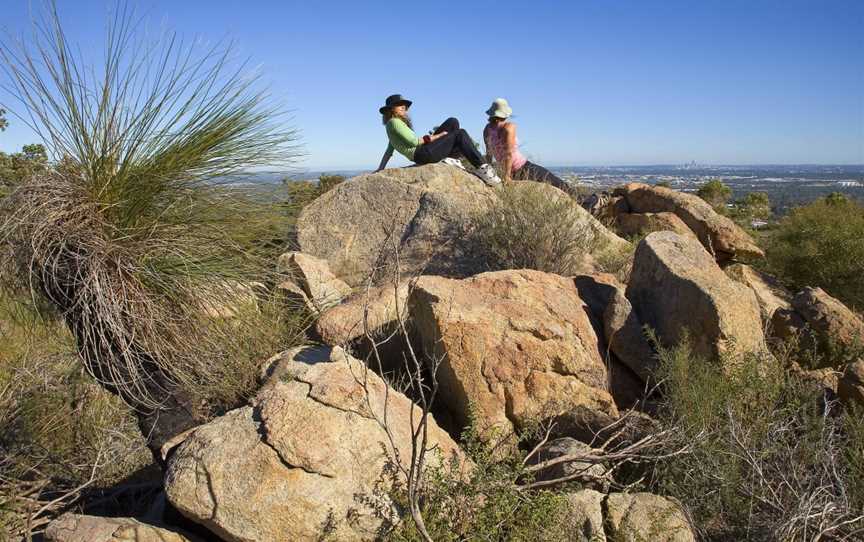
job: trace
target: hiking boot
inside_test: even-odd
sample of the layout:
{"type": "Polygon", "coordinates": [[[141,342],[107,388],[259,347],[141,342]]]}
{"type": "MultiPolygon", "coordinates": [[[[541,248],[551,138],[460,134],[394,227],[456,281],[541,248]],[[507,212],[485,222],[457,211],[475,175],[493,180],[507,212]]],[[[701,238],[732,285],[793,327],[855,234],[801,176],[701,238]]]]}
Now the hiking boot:
{"type": "Polygon", "coordinates": [[[461,160],[451,157],[447,157],[443,159],[442,158],[441,163],[447,164],[458,168],[464,170],[466,170],[461,160]]]}
{"type": "Polygon", "coordinates": [[[475,174],[480,177],[483,182],[490,186],[496,186],[501,184],[502,182],[492,166],[488,164],[482,164],[475,172],[475,174]]]}

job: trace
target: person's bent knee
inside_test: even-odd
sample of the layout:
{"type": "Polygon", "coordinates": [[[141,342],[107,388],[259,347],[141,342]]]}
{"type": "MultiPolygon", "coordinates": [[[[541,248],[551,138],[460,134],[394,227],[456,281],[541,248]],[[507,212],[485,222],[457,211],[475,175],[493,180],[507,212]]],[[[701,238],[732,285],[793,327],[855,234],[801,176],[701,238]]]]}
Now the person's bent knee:
{"type": "Polygon", "coordinates": [[[455,131],[460,129],[460,124],[458,120],[454,117],[451,117],[445,120],[445,124],[449,126],[454,126],[455,131]]]}

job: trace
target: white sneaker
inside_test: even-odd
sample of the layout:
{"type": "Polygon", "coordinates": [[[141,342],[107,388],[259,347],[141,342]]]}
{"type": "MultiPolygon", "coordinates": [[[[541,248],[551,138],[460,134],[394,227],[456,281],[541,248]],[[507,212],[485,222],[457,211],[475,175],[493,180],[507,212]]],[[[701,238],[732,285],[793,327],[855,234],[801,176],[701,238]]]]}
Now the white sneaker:
{"type": "Polygon", "coordinates": [[[488,164],[482,164],[474,173],[479,176],[483,182],[490,186],[496,186],[501,184],[502,182],[492,166],[488,164]]]}
{"type": "Polygon", "coordinates": [[[447,164],[458,168],[464,170],[466,170],[461,160],[451,157],[447,157],[443,159],[442,158],[441,163],[447,164]]]}

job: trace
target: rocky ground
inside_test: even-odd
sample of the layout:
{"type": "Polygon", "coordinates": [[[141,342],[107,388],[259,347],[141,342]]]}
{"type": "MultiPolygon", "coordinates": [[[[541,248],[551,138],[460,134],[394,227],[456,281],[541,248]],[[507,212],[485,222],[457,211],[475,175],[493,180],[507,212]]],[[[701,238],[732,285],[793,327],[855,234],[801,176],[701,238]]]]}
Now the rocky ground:
{"type": "MultiPolygon", "coordinates": [[[[412,432],[423,415],[424,398],[416,388],[394,387],[408,377],[434,378],[437,394],[425,435],[431,465],[451,464],[469,472],[473,465],[460,446],[459,435],[469,422],[517,435],[537,420],[553,420],[556,427],[537,455],[537,464],[572,455],[592,455],[593,436],[633,409],[650,423],[650,401],[645,400],[657,366],[653,347],[642,330],[652,328],[660,345],[675,345],[687,335],[697,353],[733,364],[737,354],[766,351],[770,344],[795,337],[817,348],[854,347],[864,336],[864,321],[818,287],[792,293],[747,264],[763,255],[750,236],[697,197],[664,188],[633,183],[616,189],[612,198],[579,213],[580,227],[596,239],[597,252],[613,247],[633,252],[625,280],[597,269],[588,254],[581,274],[564,276],[526,269],[486,271],[470,244],[472,224],[498,195],[472,175],[443,164],[366,173],[339,185],[305,208],[298,223],[299,250],[284,255],[277,264],[294,278],[278,286],[287,298],[300,302],[316,315],[313,345],[277,354],[261,366],[261,389],[249,404],[175,437],[164,448],[166,501],[186,519],[186,531],[159,521],[67,515],[55,521],[45,533],[48,541],[192,540],[259,541],[290,540],[375,540],[409,517],[403,503],[392,500],[392,462],[417,454],[412,432]],[[635,248],[620,235],[646,234],[635,248]],[[414,355],[434,367],[410,367],[414,355]]],[[[566,494],[571,540],[695,540],[694,530],[680,503],[660,495],[609,490],[602,465],[564,461],[538,471],[537,480],[577,477],[587,483],[566,494]]],[[[849,402],[864,402],[864,360],[836,357],[842,365],[800,371],[849,402]]],[[[542,185],[551,198],[566,197],[552,187],[542,185]]]]}

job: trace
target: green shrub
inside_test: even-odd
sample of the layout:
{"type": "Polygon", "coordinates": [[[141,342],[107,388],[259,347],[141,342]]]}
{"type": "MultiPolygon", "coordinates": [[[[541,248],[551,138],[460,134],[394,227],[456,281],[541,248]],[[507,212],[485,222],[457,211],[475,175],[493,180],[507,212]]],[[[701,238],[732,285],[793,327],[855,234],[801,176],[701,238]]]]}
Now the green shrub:
{"type": "Polygon", "coordinates": [[[732,194],[731,189],[719,179],[713,179],[700,186],[697,192],[698,196],[707,202],[719,212],[725,211],[725,206],[732,194]]]}
{"type": "Polygon", "coordinates": [[[778,224],[766,241],[766,254],[768,270],[795,290],[808,286],[821,287],[834,297],[859,310],[864,308],[864,218],[864,207],[861,203],[843,198],[826,198],[795,209],[778,224]]]}
{"type": "MultiPolygon", "coordinates": [[[[467,476],[456,463],[426,470],[422,511],[425,524],[430,536],[437,542],[472,540],[509,541],[568,541],[571,527],[565,523],[566,500],[561,494],[546,490],[520,491],[515,482],[530,479],[523,464],[524,454],[507,440],[507,445],[500,446],[503,437],[478,432],[476,423],[471,422],[462,435],[462,448],[475,463],[475,467],[467,476]]],[[[423,541],[409,517],[390,536],[391,541],[423,541]]],[[[395,496],[397,503],[405,503],[404,488],[396,487],[395,496]]]]}
{"type": "Polygon", "coordinates": [[[582,265],[586,255],[591,253],[596,246],[594,233],[575,202],[571,198],[550,198],[550,192],[533,183],[527,182],[505,187],[499,192],[500,198],[478,219],[472,240],[474,249],[489,270],[518,269],[533,269],[563,275],[573,275],[582,265]]]}
{"type": "Polygon", "coordinates": [[[654,490],[678,498],[686,507],[706,540],[774,540],[811,539],[824,529],[831,528],[837,537],[863,527],[862,520],[853,520],[862,511],[861,476],[864,459],[857,452],[864,444],[864,433],[849,431],[848,423],[858,421],[850,415],[832,416],[813,385],[786,373],[772,357],[752,355],[723,363],[694,356],[686,343],[674,349],[660,349],[663,400],[658,413],[662,424],[681,428],[671,448],[690,443],[692,452],[659,464],[653,475],[654,490]],[[818,517],[809,515],[819,509],[818,517]]]}

